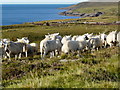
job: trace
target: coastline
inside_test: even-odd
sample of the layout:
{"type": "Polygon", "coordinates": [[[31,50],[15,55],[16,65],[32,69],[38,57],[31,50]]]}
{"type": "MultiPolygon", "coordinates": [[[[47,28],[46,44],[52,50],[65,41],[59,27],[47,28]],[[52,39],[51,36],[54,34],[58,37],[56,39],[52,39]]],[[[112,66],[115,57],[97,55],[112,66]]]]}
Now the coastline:
{"type": "Polygon", "coordinates": [[[63,19],[76,18],[78,17],[70,17],[72,16],[67,17],[59,15],[59,13],[64,11],[66,10],[59,10],[56,8],[67,7],[71,5],[72,4],[53,4],[55,5],[51,4],[27,4],[23,5],[25,4],[21,4],[17,5],[17,4],[12,5],[14,4],[7,5],[9,4],[4,4],[2,10],[3,12],[2,13],[4,17],[2,17],[2,25],[8,25],[17,24],[21,24],[27,22],[35,22],[49,20],[63,19]]]}
{"type": "Polygon", "coordinates": [[[70,10],[67,11],[65,11],[58,14],[66,16],[70,16],[83,17],[81,18],[88,17],[97,17],[103,15],[101,14],[105,14],[102,12],[90,13],[77,13],[76,11],[76,13],[70,10]]]}

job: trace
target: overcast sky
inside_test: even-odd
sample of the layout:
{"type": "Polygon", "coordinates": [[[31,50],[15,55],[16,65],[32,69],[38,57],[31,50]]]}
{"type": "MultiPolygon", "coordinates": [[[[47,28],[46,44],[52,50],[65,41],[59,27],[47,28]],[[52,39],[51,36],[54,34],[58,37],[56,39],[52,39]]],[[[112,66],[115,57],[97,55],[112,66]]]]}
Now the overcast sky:
{"type": "Polygon", "coordinates": [[[88,0],[0,0],[1,3],[3,4],[7,4],[11,3],[12,4],[17,3],[21,4],[19,3],[29,3],[27,4],[32,3],[34,4],[35,3],[40,4],[38,3],[43,4],[72,4],[81,2],[86,1],[88,0]]]}

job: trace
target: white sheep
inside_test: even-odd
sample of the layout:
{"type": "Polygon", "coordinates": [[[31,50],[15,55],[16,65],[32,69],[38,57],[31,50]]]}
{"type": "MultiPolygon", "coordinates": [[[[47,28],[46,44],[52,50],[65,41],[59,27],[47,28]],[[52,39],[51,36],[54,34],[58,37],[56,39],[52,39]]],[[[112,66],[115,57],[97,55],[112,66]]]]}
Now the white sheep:
{"type": "Polygon", "coordinates": [[[99,48],[102,48],[102,42],[100,38],[91,38],[88,43],[88,46],[89,50],[97,50],[97,52],[99,48]]]}
{"type": "Polygon", "coordinates": [[[29,43],[31,44],[27,44],[28,55],[31,56],[35,55],[38,51],[38,44],[34,43],[29,43]]]}
{"type": "Polygon", "coordinates": [[[31,43],[29,44],[30,41],[29,40],[27,37],[23,37],[22,39],[18,39],[18,37],[16,42],[26,43],[27,45],[27,51],[29,56],[32,56],[37,53],[38,47],[39,46],[35,43],[31,43]]]}
{"type": "Polygon", "coordinates": [[[75,51],[79,52],[79,56],[82,56],[80,54],[84,49],[86,46],[86,42],[84,41],[74,41],[70,40],[65,43],[63,45],[61,49],[62,52],[66,53],[73,52],[77,52],[75,51]]]}
{"type": "Polygon", "coordinates": [[[110,47],[114,46],[116,43],[117,31],[114,31],[110,32],[107,36],[106,40],[108,45],[110,45],[110,47]]]}
{"type": "Polygon", "coordinates": [[[107,35],[105,33],[101,33],[103,34],[100,34],[100,38],[103,44],[103,47],[106,48],[107,44],[106,37],[107,39],[107,35]]]}
{"type": "Polygon", "coordinates": [[[46,55],[47,53],[51,52],[51,57],[52,57],[56,56],[54,55],[56,50],[57,51],[60,51],[62,46],[62,45],[59,39],[55,39],[57,40],[49,40],[42,42],[42,46],[40,46],[41,48],[40,47],[41,55],[42,60],[46,55]],[[43,56],[42,54],[43,51],[43,56]]]}
{"type": "Polygon", "coordinates": [[[76,40],[78,36],[79,35],[74,35],[71,40],[76,41],[76,40]]]}
{"type": "Polygon", "coordinates": [[[9,58],[10,61],[11,59],[11,55],[15,55],[15,61],[19,55],[19,58],[21,58],[21,55],[24,51],[26,54],[26,58],[27,56],[27,48],[26,43],[17,42],[9,41],[11,42],[6,42],[8,43],[4,44],[4,48],[6,53],[9,58]]]}
{"type": "Polygon", "coordinates": [[[43,57],[43,51],[44,43],[46,43],[46,41],[51,40],[50,36],[49,35],[45,35],[45,37],[40,43],[40,49],[41,57],[43,57]]]}
{"type": "Polygon", "coordinates": [[[62,45],[63,44],[72,39],[71,35],[66,35],[68,36],[64,36],[61,41],[62,45]]]}
{"type": "Polygon", "coordinates": [[[120,48],[120,30],[117,34],[117,39],[118,45],[120,48]]]}

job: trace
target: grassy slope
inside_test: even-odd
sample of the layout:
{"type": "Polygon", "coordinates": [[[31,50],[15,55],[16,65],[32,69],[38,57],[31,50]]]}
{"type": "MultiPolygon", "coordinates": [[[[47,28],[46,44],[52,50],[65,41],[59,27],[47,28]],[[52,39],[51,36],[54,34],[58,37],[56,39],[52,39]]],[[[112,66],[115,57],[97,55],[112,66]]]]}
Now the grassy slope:
{"type": "MultiPolygon", "coordinates": [[[[22,60],[16,60],[18,61],[12,60],[13,61],[3,60],[3,85],[4,87],[15,88],[44,88],[48,87],[54,88],[52,87],[71,88],[117,88],[118,86],[118,77],[119,79],[118,72],[119,68],[118,67],[118,58],[119,52],[117,47],[114,47],[110,49],[103,49],[98,52],[91,54],[84,53],[82,54],[86,57],[82,58],[79,58],[76,56],[71,57],[71,55],[66,55],[62,54],[59,58],[57,57],[51,59],[47,58],[45,60],[41,60],[39,56],[39,55],[34,56],[34,60],[31,60],[31,58],[22,58],[22,60]],[[71,62],[60,62],[59,60],[63,59],[66,58],[67,60],[71,60],[78,59],[78,61],[71,62]]],[[[25,24],[5,26],[3,26],[2,32],[3,38],[9,38],[12,40],[16,40],[17,36],[18,37],[20,38],[25,36],[29,37],[30,41],[39,43],[44,37],[45,34],[50,33],[60,32],[61,35],[72,34],[72,35],[76,35],[83,34],[87,32],[91,33],[92,32],[96,34],[100,32],[104,32],[104,30],[107,34],[109,31],[118,30],[118,25],[92,25],[72,24],[66,24],[59,26],[42,26],[32,25],[28,23],[25,24]]],[[[92,18],[88,18],[90,17],[78,19],[76,19],[81,21],[79,22],[89,21],[93,21],[100,22],[104,21],[105,22],[110,22],[117,21],[118,18],[115,16],[106,15],[108,16],[103,16],[92,18]]],[[[51,20],[47,22],[56,21],[62,21],[77,20],[75,19],[70,19],[66,20],[51,20]]],[[[37,23],[41,23],[39,22],[34,22],[37,23]]]]}
{"type": "Polygon", "coordinates": [[[39,60],[38,57],[33,58],[36,60],[30,60],[24,59],[20,61],[19,60],[17,61],[13,60],[9,62],[5,60],[4,59],[3,66],[3,85],[4,87],[13,88],[53,88],[57,87],[62,88],[117,88],[118,86],[118,69],[119,71],[118,64],[118,48],[112,48],[110,49],[104,49],[99,51],[92,54],[88,54],[84,53],[82,54],[86,57],[84,58],[79,58],[76,56],[73,57],[72,60],[77,59],[78,61],[61,62],[58,60],[66,58],[69,60],[71,59],[71,56],[64,56],[64,53],[61,57],[57,58],[48,59],[50,58],[48,58],[45,60],[39,60]]]}

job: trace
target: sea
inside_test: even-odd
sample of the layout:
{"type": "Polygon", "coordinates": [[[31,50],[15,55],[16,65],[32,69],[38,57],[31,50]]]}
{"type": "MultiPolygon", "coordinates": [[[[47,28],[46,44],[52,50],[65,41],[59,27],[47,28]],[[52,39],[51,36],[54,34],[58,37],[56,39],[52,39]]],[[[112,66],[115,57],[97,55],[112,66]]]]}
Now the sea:
{"type": "Polygon", "coordinates": [[[2,4],[2,25],[8,25],[17,24],[21,24],[27,22],[34,22],[39,21],[50,20],[63,19],[78,18],[78,17],[73,16],[69,16],[59,15],[60,12],[67,11],[62,9],[57,9],[60,8],[67,7],[73,5],[71,4],[2,4]]]}

